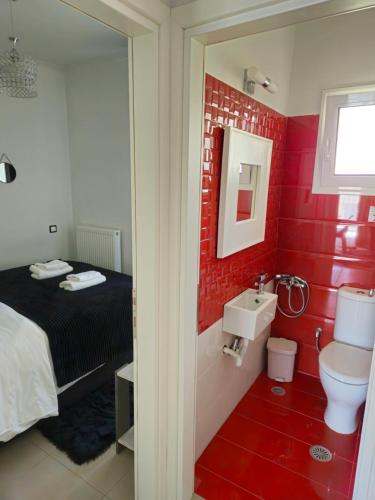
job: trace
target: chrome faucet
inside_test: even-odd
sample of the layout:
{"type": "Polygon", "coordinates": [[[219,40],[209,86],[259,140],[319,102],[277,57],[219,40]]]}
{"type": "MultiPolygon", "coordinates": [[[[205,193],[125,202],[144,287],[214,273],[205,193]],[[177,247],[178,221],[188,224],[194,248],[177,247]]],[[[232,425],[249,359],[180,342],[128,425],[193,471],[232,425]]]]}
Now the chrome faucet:
{"type": "Polygon", "coordinates": [[[258,276],[258,281],[254,284],[258,287],[257,292],[259,294],[263,294],[264,292],[265,283],[268,275],[265,273],[260,273],[258,276]]]}
{"type": "Polygon", "coordinates": [[[375,295],[375,288],[371,288],[368,293],[369,298],[370,297],[374,297],[375,295]]]}

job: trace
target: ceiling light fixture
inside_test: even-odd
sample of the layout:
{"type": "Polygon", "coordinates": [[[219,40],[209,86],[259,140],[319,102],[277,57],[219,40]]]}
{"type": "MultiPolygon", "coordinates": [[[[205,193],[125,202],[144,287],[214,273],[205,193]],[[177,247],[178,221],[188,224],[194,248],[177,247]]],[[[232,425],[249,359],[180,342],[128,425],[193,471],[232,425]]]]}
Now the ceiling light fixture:
{"type": "Polygon", "coordinates": [[[9,0],[11,35],[8,39],[12,45],[9,51],[0,51],[0,92],[10,97],[23,98],[32,98],[38,96],[36,83],[37,81],[37,66],[34,60],[30,57],[19,53],[16,47],[19,38],[15,35],[14,28],[13,8],[12,5],[16,0],[9,0]]]}

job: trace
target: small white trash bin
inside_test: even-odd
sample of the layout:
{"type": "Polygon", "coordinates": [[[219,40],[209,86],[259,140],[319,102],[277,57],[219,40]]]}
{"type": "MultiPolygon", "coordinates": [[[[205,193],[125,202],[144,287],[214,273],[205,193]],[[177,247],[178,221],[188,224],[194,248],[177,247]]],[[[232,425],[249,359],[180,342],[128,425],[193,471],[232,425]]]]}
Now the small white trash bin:
{"type": "Polygon", "coordinates": [[[297,342],[283,338],[270,337],[267,342],[268,358],[268,377],[281,382],[292,382],[294,371],[295,358],[297,350],[297,342]]]}

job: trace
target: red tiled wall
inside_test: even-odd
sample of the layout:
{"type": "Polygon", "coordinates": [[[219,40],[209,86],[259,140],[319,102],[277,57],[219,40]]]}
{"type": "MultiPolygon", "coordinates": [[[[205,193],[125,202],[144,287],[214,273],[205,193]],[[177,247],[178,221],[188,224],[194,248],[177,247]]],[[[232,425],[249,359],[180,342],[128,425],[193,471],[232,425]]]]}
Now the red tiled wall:
{"type": "Polygon", "coordinates": [[[224,304],[254,283],[257,273],[264,271],[272,275],[276,271],[277,233],[282,180],[283,154],[285,144],[287,118],[239,91],[206,74],[203,159],[202,168],[202,204],[201,227],[199,307],[199,333],[222,317],[224,304]],[[223,259],[216,259],[216,253],[222,150],[224,128],[227,124],[273,140],[273,148],[265,241],[250,248],[223,259]]]}
{"type": "Polygon", "coordinates": [[[311,191],[319,119],[316,115],[287,118],[239,91],[206,74],[204,140],[202,170],[202,200],[199,303],[199,329],[200,333],[222,317],[224,304],[254,283],[257,273],[264,271],[272,275],[278,272],[295,274],[308,280],[311,286],[311,301],[305,314],[299,319],[287,319],[278,314],[272,328],[272,334],[298,340],[299,352],[297,358],[297,369],[311,375],[318,376],[318,355],[315,349],[315,328],[323,327],[322,346],[332,341],[335,313],[337,290],[342,284],[350,284],[367,288],[373,287],[375,282],[375,224],[367,222],[369,206],[375,205],[375,197],[342,195],[313,195],[311,191]],[[225,125],[230,125],[272,139],[274,143],[271,170],[265,241],[259,244],[223,259],[216,259],[217,232],[223,136],[225,125]]]}
{"type": "Polygon", "coordinates": [[[300,319],[287,319],[278,314],[272,328],[272,335],[283,336],[299,341],[299,353],[297,359],[297,369],[308,374],[318,376],[318,355],[315,349],[315,328],[319,326],[324,330],[322,341],[323,346],[332,341],[337,293],[337,288],[344,284],[351,284],[368,288],[373,287],[375,283],[375,224],[367,222],[369,207],[375,204],[375,197],[342,195],[313,195],[311,191],[319,120],[319,116],[301,116],[288,119],[287,135],[281,205],[280,210],[277,268],[278,272],[295,274],[307,279],[311,286],[311,302],[305,314],[300,319]]]}

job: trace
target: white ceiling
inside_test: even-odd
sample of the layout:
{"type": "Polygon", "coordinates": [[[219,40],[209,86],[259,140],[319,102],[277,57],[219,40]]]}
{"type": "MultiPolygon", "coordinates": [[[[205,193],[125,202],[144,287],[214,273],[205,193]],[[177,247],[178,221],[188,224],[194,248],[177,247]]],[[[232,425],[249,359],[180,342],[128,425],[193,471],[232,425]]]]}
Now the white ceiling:
{"type": "MultiPolygon", "coordinates": [[[[59,0],[17,0],[16,2],[12,2],[16,35],[20,37],[19,50],[39,60],[64,65],[74,64],[101,57],[118,55],[122,54],[127,55],[127,39],[118,33],[70,7],[65,5],[59,0]]],[[[8,37],[10,33],[9,10],[9,0],[0,0],[0,49],[4,50],[9,46],[8,37]]]]}

